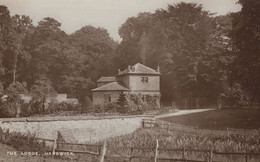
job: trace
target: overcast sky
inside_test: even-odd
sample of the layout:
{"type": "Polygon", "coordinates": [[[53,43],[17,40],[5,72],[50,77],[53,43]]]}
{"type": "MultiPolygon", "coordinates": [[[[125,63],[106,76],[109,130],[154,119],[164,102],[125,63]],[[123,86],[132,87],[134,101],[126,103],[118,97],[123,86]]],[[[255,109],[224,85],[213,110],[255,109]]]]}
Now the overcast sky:
{"type": "Polygon", "coordinates": [[[235,12],[241,9],[240,5],[236,4],[237,0],[0,0],[0,5],[6,5],[9,9],[11,15],[17,14],[22,15],[26,15],[30,17],[33,21],[34,25],[38,25],[36,24],[45,17],[51,17],[57,20],[62,24],[62,28],[67,34],[71,34],[82,27],[86,25],[91,25],[97,27],[102,27],[108,30],[111,37],[115,40],[119,41],[121,40],[118,34],[118,29],[126,20],[129,17],[137,16],[138,12],[153,12],[159,8],[166,9],[168,4],[177,3],[181,1],[186,2],[195,2],[203,5],[204,10],[221,15],[225,14],[229,12],[235,12]]]}

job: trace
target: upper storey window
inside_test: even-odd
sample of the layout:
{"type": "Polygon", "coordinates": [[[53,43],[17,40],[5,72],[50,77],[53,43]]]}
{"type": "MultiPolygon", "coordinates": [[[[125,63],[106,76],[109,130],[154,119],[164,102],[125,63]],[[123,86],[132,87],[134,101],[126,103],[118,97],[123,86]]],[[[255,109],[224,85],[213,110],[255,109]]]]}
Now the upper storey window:
{"type": "Polygon", "coordinates": [[[146,83],[148,83],[148,77],[141,77],[141,82],[146,83]]]}

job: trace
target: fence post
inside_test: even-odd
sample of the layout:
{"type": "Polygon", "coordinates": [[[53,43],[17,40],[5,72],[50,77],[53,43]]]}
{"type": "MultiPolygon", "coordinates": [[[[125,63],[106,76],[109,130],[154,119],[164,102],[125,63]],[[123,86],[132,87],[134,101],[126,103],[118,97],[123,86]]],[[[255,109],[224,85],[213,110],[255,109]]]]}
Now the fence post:
{"type": "Polygon", "coordinates": [[[210,155],[209,162],[213,162],[213,156],[214,152],[213,154],[213,149],[210,150],[210,155]]]}
{"type": "Polygon", "coordinates": [[[227,135],[229,135],[229,130],[227,126],[227,135]]]}
{"type": "Polygon", "coordinates": [[[156,143],[155,154],[154,161],[157,162],[158,152],[159,145],[158,140],[158,139],[156,139],[156,143]]]}
{"type": "Polygon", "coordinates": [[[106,151],[107,150],[106,141],[105,141],[103,145],[101,154],[99,155],[101,155],[100,158],[100,162],[104,162],[106,151]]]}
{"type": "Polygon", "coordinates": [[[132,161],[132,156],[133,148],[131,148],[130,153],[131,158],[130,156],[130,162],[132,161]]]}
{"type": "Polygon", "coordinates": [[[196,108],[200,108],[200,102],[199,98],[196,98],[196,108]]]}
{"type": "Polygon", "coordinates": [[[54,157],[55,153],[57,146],[57,139],[54,139],[53,148],[52,154],[54,157]]]}
{"type": "Polygon", "coordinates": [[[163,128],[164,122],[162,120],[162,125],[161,129],[163,130],[163,128]]]}
{"type": "Polygon", "coordinates": [[[185,107],[183,108],[187,109],[187,99],[185,97],[185,107]]]}
{"type": "Polygon", "coordinates": [[[247,154],[246,157],[246,162],[248,162],[249,158],[247,154]]]}
{"type": "Polygon", "coordinates": [[[196,135],[198,132],[198,126],[195,127],[196,135]]]}
{"type": "Polygon", "coordinates": [[[185,161],[186,159],[185,152],[185,148],[183,148],[182,155],[182,160],[185,161]]]}

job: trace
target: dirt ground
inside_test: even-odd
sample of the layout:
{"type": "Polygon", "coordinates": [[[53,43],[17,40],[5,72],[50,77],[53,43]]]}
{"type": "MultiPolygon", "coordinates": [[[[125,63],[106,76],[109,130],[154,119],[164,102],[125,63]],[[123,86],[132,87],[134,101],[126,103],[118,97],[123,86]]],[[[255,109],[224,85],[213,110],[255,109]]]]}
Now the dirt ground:
{"type": "Polygon", "coordinates": [[[30,156],[32,155],[23,156],[22,157],[21,152],[16,151],[15,149],[7,145],[0,143],[0,162],[68,162],[73,160],[56,159],[52,158],[45,158],[41,156],[30,156]],[[14,155],[15,153],[15,151],[17,155],[14,155]],[[12,153],[13,155],[11,155],[12,153]]]}

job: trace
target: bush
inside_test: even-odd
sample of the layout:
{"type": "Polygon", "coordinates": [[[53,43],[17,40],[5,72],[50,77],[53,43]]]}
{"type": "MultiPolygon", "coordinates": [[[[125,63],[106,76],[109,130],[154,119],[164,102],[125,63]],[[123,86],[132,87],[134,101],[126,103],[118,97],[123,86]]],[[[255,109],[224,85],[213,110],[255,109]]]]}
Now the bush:
{"type": "Polygon", "coordinates": [[[79,104],[72,104],[63,102],[61,103],[57,103],[53,102],[53,101],[49,103],[45,110],[42,109],[42,102],[36,101],[32,101],[29,103],[23,103],[21,107],[21,111],[20,116],[25,117],[36,115],[42,115],[53,114],[61,112],[69,112],[73,114],[76,112],[76,114],[79,114],[81,109],[81,105],[79,104]]]}
{"type": "Polygon", "coordinates": [[[28,134],[28,135],[23,134],[19,132],[9,132],[9,130],[5,131],[3,131],[0,127],[0,142],[4,144],[10,145],[11,146],[19,151],[23,151],[38,152],[44,152],[48,151],[48,148],[44,145],[46,144],[38,141],[37,142],[35,135],[28,134]]]}
{"type": "Polygon", "coordinates": [[[8,111],[7,104],[6,102],[1,102],[0,100],[0,117],[2,118],[6,117],[10,117],[10,115],[8,111]]]}
{"type": "Polygon", "coordinates": [[[117,103],[111,103],[103,105],[98,105],[94,106],[94,109],[96,113],[116,113],[117,111],[118,106],[117,103]]]}
{"type": "Polygon", "coordinates": [[[250,98],[248,96],[243,90],[240,84],[236,83],[233,86],[226,89],[225,90],[220,96],[219,99],[219,107],[222,107],[222,104],[227,105],[227,106],[232,108],[236,106],[239,107],[244,107],[249,106],[250,102],[250,98]]]}

